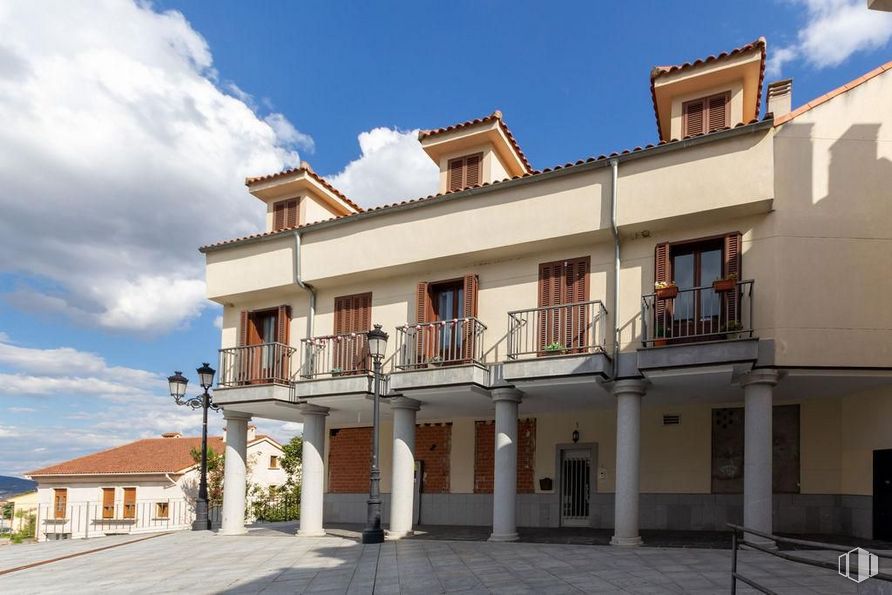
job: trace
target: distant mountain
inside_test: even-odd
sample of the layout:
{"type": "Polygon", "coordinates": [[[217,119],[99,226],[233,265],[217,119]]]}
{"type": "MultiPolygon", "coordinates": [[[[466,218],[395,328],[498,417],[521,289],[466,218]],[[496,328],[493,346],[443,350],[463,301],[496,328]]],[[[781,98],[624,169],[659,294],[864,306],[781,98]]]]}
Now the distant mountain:
{"type": "Polygon", "coordinates": [[[0,476],[0,499],[35,489],[37,484],[35,481],[9,476],[0,476]]]}

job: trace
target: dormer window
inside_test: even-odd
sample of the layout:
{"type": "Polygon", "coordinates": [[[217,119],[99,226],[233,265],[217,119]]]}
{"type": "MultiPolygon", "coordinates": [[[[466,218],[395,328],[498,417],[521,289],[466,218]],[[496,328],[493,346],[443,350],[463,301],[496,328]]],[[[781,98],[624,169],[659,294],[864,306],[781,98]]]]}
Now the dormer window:
{"type": "Polygon", "coordinates": [[[730,92],[726,92],[683,103],[683,136],[689,136],[713,131],[729,126],[729,116],[730,92]]]}
{"type": "Polygon", "coordinates": [[[482,153],[471,155],[449,160],[448,166],[449,176],[449,180],[448,191],[451,192],[481,184],[481,171],[482,153]]]}
{"type": "Polygon", "coordinates": [[[273,203],[273,231],[277,231],[288,228],[294,227],[298,225],[298,198],[284,200],[273,203]]]}

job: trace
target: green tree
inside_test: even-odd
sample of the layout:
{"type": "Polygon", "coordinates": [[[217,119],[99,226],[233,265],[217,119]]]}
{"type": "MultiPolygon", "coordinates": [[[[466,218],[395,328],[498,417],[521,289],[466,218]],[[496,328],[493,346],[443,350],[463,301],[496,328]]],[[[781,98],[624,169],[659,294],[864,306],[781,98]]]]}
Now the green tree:
{"type": "Polygon", "coordinates": [[[302,464],[302,437],[296,436],[282,447],[283,455],[280,461],[280,465],[286,473],[286,486],[296,486],[300,485],[300,475],[302,464]]]}
{"type": "MultiPolygon", "coordinates": [[[[223,483],[225,460],[223,454],[219,454],[211,448],[207,448],[207,455],[208,483],[208,501],[210,506],[218,506],[222,505],[223,493],[223,483]]],[[[200,464],[201,458],[201,448],[193,448],[190,453],[193,461],[200,464]]]]}

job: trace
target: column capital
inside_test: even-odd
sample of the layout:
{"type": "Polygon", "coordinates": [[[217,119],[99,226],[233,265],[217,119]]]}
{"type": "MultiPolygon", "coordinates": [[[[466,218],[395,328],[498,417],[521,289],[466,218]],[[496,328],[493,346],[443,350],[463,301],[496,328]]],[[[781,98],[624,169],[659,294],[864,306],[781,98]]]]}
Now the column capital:
{"type": "Polygon", "coordinates": [[[616,396],[623,394],[634,394],[640,396],[645,396],[648,382],[643,379],[622,379],[614,382],[611,392],[616,396]]]}
{"type": "Polygon", "coordinates": [[[493,402],[504,401],[509,401],[519,403],[522,401],[523,393],[514,387],[512,386],[495,387],[491,389],[491,398],[493,402]]]}
{"type": "Polygon", "coordinates": [[[781,376],[778,370],[765,368],[766,369],[755,369],[745,374],[741,375],[738,379],[740,386],[745,387],[750,385],[763,384],[771,386],[775,386],[780,380],[781,376]]]}
{"type": "Polygon", "coordinates": [[[387,400],[392,410],[393,409],[407,409],[415,411],[419,410],[421,406],[421,402],[417,400],[405,397],[401,395],[394,395],[387,400]]]}
{"type": "Polygon", "coordinates": [[[309,404],[305,404],[300,406],[299,410],[302,415],[307,416],[328,416],[330,409],[327,407],[309,404]]]}
{"type": "Polygon", "coordinates": [[[252,419],[252,415],[248,413],[241,412],[223,408],[223,418],[227,420],[242,420],[249,421],[252,419]]]}

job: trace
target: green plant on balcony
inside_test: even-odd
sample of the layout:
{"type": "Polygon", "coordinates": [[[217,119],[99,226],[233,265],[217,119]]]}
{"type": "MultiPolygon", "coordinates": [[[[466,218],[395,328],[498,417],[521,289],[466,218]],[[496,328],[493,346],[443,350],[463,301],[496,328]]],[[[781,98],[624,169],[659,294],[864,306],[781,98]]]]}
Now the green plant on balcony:
{"type": "Polygon", "coordinates": [[[440,367],[443,363],[443,358],[438,355],[430,357],[427,361],[427,365],[433,367],[440,367]]]}
{"type": "Polygon", "coordinates": [[[340,367],[333,367],[331,370],[331,376],[334,377],[338,377],[343,375],[343,369],[340,367]]]}
{"type": "Polygon", "coordinates": [[[566,352],[566,349],[562,342],[554,341],[545,346],[545,352],[552,355],[558,354],[562,354],[566,352]]]}
{"type": "Polygon", "coordinates": [[[738,339],[744,337],[744,328],[742,324],[738,321],[730,321],[722,327],[722,331],[726,334],[726,338],[731,339],[738,339]]]}
{"type": "Polygon", "coordinates": [[[667,334],[667,331],[665,326],[661,324],[657,324],[655,327],[655,331],[653,345],[656,347],[661,346],[665,346],[668,342],[669,338],[667,334]]]}

